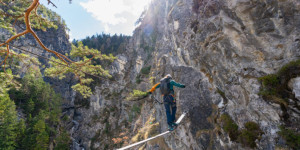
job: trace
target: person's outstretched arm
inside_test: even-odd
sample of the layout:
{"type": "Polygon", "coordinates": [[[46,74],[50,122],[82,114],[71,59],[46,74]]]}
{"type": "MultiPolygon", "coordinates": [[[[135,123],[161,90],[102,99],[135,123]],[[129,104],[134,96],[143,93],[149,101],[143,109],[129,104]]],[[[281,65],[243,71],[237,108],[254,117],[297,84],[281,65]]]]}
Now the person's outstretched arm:
{"type": "Polygon", "coordinates": [[[155,84],[151,89],[150,89],[148,93],[151,94],[153,93],[151,92],[153,92],[158,88],[160,87],[160,83],[155,84]]]}
{"type": "Polygon", "coordinates": [[[184,88],[185,88],[185,85],[178,83],[173,80],[171,80],[170,84],[171,84],[177,87],[184,88]]]}

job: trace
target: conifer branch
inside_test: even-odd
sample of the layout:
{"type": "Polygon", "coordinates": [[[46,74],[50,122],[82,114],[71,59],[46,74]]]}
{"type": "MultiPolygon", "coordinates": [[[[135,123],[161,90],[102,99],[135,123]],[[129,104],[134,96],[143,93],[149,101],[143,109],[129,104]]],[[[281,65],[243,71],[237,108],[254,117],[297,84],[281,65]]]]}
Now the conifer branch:
{"type": "Polygon", "coordinates": [[[1,12],[0,15],[9,16],[15,18],[19,18],[24,16],[25,15],[16,16],[3,12],[1,12]]]}
{"type": "Polygon", "coordinates": [[[90,62],[91,60],[95,58],[95,55],[93,55],[93,57],[86,61],[80,64],[75,63],[79,66],[83,66],[90,62]]]}

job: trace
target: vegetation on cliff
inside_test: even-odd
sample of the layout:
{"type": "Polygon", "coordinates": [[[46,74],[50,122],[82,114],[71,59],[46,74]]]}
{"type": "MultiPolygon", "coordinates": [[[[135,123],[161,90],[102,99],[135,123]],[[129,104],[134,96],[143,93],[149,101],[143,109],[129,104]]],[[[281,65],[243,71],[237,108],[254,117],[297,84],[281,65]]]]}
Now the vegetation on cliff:
{"type": "Polygon", "coordinates": [[[286,140],[286,144],[290,147],[294,149],[300,149],[300,133],[295,132],[294,130],[288,129],[283,126],[282,127],[281,125],[280,130],[278,133],[282,138],[286,140]]]}
{"type": "Polygon", "coordinates": [[[265,99],[275,103],[282,104],[285,108],[288,104],[288,103],[287,99],[293,97],[293,93],[291,91],[287,90],[288,88],[288,84],[289,80],[296,77],[300,75],[299,68],[300,70],[300,60],[296,60],[289,63],[283,66],[277,73],[273,74],[271,74],[257,78],[261,81],[262,85],[262,86],[261,90],[259,94],[265,99]]]}
{"type": "MultiPolygon", "coordinates": [[[[285,121],[283,126],[280,127],[281,131],[279,132],[278,132],[281,137],[286,140],[287,145],[292,148],[295,149],[299,149],[300,145],[300,133],[296,131],[297,126],[296,128],[292,127],[289,121],[287,121],[290,116],[289,116],[287,112],[291,105],[292,105],[289,100],[296,101],[294,94],[288,87],[288,83],[291,79],[299,76],[300,74],[300,59],[297,60],[293,61],[292,61],[284,65],[279,69],[277,73],[267,75],[259,78],[262,84],[262,87],[259,94],[266,100],[272,102],[279,104],[284,112],[282,116],[281,116],[283,121],[285,121]]],[[[300,110],[299,106],[296,105],[296,109],[300,110]]]]}
{"type": "Polygon", "coordinates": [[[244,129],[239,130],[237,125],[228,114],[222,114],[220,118],[221,124],[221,125],[224,130],[229,136],[232,141],[238,142],[242,144],[244,146],[254,148],[256,147],[256,143],[255,142],[256,140],[260,140],[262,134],[264,134],[257,123],[250,121],[245,123],[244,125],[244,129]]]}

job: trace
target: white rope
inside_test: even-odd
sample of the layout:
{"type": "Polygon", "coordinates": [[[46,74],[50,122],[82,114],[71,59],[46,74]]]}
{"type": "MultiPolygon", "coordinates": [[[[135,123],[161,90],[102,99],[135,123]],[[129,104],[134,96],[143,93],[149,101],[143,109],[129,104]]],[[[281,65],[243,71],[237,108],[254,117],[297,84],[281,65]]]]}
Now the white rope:
{"type": "Polygon", "coordinates": [[[125,147],[118,149],[116,150],[124,150],[138,145],[146,142],[161,136],[166,134],[170,132],[171,131],[167,131],[165,132],[155,136],[142,141],[135,143],[131,145],[129,145],[125,147]]]}
{"type": "MultiPolygon", "coordinates": [[[[158,137],[162,136],[171,132],[172,131],[167,131],[165,132],[164,132],[160,134],[150,138],[144,140],[133,144],[127,146],[122,148],[116,150],[125,150],[129,148],[133,147],[146,142],[154,139],[158,137]]],[[[178,125],[180,123],[185,116],[186,114],[186,112],[184,112],[178,119],[176,122],[178,125]]]]}

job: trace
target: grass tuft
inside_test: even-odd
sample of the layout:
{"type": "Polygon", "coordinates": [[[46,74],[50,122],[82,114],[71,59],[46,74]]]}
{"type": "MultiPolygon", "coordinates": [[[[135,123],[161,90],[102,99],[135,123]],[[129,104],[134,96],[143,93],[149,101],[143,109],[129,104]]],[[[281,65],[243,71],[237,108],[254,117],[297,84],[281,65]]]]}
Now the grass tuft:
{"type": "Polygon", "coordinates": [[[245,146],[253,148],[257,147],[256,146],[256,142],[255,144],[256,139],[261,139],[261,135],[263,134],[262,130],[260,129],[258,124],[254,122],[250,122],[252,121],[248,122],[244,124],[245,128],[240,131],[240,134],[238,138],[238,141],[244,145],[245,146]]]}
{"type": "Polygon", "coordinates": [[[284,140],[285,138],[286,143],[290,148],[295,149],[300,149],[300,133],[295,132],[295,131],[290,129],[286,129],[286,128],[282,126],[281,125],[280,130],[278,133],[284,140]]]}

